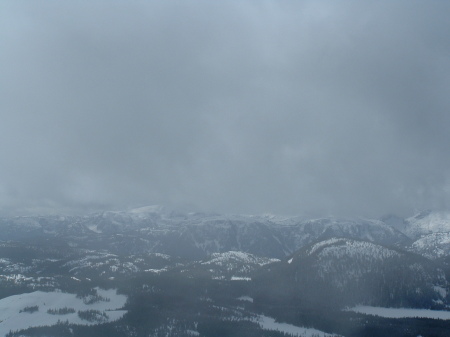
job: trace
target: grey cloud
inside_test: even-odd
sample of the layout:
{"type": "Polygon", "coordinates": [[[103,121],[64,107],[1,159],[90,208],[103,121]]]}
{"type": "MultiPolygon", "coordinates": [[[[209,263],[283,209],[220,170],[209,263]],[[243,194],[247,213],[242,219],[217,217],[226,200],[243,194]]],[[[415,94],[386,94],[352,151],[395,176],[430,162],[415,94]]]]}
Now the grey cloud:
{"type": "Polygon", "coordinates": [[[133,205],[159,203],[207,210],[250,213],[254,212],[379,215],[390,212],[406,215],[420,208],[448,208],[450,161],[448,154],[450,51],[447,35],[450,24],[445,16],[450,5],[442,2],[378,2],[374,3],[313,1],[283,2],[140,2],[26,2],[4,1],[0,13],[0,34],[2,74],[0,103],[2,122],[0,126],[0,209],[5,214],[20,214],[26,212],[72,212],[98,208],[121,208],[133,205]]]}

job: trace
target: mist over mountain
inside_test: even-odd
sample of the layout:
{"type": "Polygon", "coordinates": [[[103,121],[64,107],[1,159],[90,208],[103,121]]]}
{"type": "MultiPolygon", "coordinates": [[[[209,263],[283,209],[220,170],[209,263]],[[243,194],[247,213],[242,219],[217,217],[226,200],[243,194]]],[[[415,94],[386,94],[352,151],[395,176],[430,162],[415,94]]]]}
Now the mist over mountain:
{"type": "Polygon", "coordinates": [[[391,213],[406,217],[418,209],[449,209],[449,113],[448,84],[450,79],[448,2],[419,3],[379,1],[372,3],[298,1],[294,2],[195,2],[135,1],[119,4],[95,1],[88,4],[68,1],[30,3],[4,0],[0,12],[0,63],[4,65],[0,82],[0,155],[2,162],[0,173],[0,215],[12,215],[61,213],[72,214],[105,209],[126,209],[129,205],[164,204],[206,211],[235,214],[300,214],[373,217],[391,213]]]}
{"type": "Polygon", "coordinates": [[[450,234],[450,216],[447,212],[425,211],[404,219],[392,216],[375,219],[326,217],[322,218],[292,217],[269,215],[229,215],[178,211],[163,206],[149,206],[123,211],[105,211],[82,216],[25,216],[0,219],[0,307],[4,305],[5,315],[0,317],[0,330],[9,336],[80,336],[108,334],[112,336],[143,336],[160,333],[170,336],[208,336],[242,334],[265,336],[405,336],[427,335],[445,336],[448,330],[447,312],[450,318],[450,246],[447,239],[450,234]],[[415,320],[412,330],[408,310],[424,310],[425,317],[437,317],[415,320]],[[14,295],[26,299],[18,310],[6,303],[18,303],[14,295]],[[383,317],[387,310],[397,310],[401,318],[383,317]],[[124,305],[110,309],[109,304],[120,299],[124,305]],[[54,315],[60,315],[68,321],[62,324],[54,320],[54,315]],[[379,310],[378,316],[366,316],[365,311],[379,310]],[[24,314],[35,319],[23,324],[24,314]],[[106,298],[102,289],[111,289],[106,298]]]}
{"type": "Polygon", "coordinates": [[[390,1],[169,1],[0,1],[0,336],[15,337],[236,337],[408,337],[429,336],[448,337],[450,329],[450,132],[450,42],[450,2],[390,1]]]}

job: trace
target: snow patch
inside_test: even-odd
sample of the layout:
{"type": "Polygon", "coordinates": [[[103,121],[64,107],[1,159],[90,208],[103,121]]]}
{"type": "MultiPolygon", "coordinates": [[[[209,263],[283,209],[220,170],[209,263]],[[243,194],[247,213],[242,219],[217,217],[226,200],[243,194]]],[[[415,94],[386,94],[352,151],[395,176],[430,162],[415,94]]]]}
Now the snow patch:
{"type": "Polygon", "coordinates": [[[438,286],[434,286],[433,288],[437,294],[438,293],[441,297],[441,298],[445,298],[447,295],[447,290],[442,287],[438,286]]]}
{"type": "Polygon", "coordinates": [[[160,269],[146,269],[145,272],[150,272],[154,273],[159,274],[163,272],[166,272],[167,270],[167,268],[164,268],[160,269]]]}
{"type": "Polygon", "coordinates": [[[443,311],[424,309],[398,308],[373,307],[371,306],[356,306],[347,310],[368,315],[372,315],[389,318],[426,318],[446,320],[450,320],[450,311],[443,311]]]}
{"type": "Polygon", "coordinates": [[[98,230],[98,226],[96,225],[88,225],[87,227],[90,231],[100,234],[98,233],[102,233],[102,232],[99,228],[98,230]]]}
{"type": "Polygon", "coordinates": [[[238,300],[243,301],[245,301],[253,303],[253,298],[252,298],[248,296],[242,296],[238,298],[238,300]]]}
{"type": "Polygon", "coordinates": [[[276,322],[273,318],[266,316],[262,315],[258,317],[257,321],[262,329],[267,330],[279,331],[297,337],[335,337],[339,335],[333,334],[329,334],[322,331],[310,328],[300,327],[293,325],[285,323],[280,323],[276,322]]]}

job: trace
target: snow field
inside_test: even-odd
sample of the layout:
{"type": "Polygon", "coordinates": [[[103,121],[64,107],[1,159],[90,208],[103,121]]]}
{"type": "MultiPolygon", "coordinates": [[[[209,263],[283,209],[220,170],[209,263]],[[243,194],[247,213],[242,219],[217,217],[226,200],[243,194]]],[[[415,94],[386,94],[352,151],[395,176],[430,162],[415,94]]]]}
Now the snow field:
{"type": "Polygon", "coordinates": [[[97,294],[110,300],[108,301],[102,301],[87,305],[83,301],[83,299],[77,298],[75,294],[64,293],[60,292],[45,292],[39,291],[11,296],[0,300],[0,336],[4,336],[11,330],[15,331],[32,327],[56,325],[58,321],[67,322],[74,324],[87,325],[97,324],[95,322],[89,322],[80,318],[77,313],[78,311],[93,310],[97,310],[104,313],[108,316],[108,322],[120,319],[127,312],[124,310],[117,310],[124,306],[127,299],[125,295],[119,295],[115,289],[105,290],[97,288],[97,294]],[[57,310],[62,308],[73,308],[76,312],[63,315],[52,315],[46,311],[50,309],[57,310]],[[26,307],[32,307],[37,305],[40,309],[32,313],[26,312],[19,312],[26,307]]]}
{"type": "Polygon", "coordinates": [[[335,334],[329,334],[322,331],[310,328],[300,327],[293,325],[285,323],[280,323],[276,322],[273,318],[267,316],[259,315],[257,321],[263,330],[268,330],[279,331],[285,333],[290,334],[296,337],[328,337],[339,336],[335,334]]]}

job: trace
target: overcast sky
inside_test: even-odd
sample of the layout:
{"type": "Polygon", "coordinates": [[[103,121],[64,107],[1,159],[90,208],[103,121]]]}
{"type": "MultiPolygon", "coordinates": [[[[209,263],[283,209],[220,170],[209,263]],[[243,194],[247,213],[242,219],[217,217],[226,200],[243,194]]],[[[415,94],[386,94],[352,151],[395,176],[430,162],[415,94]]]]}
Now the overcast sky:
{"type": "Polygon", "coordinates": [[[380,216],[387,213],[411,216],[414,211],[429,208],[448,209],[450,201],[450,1],[54,1],[24,1],[2,0],[0,6],[0,216],[36,213],[67,213],[157,204],[200,210],[233,213],[255,213],[380,216]]]}

